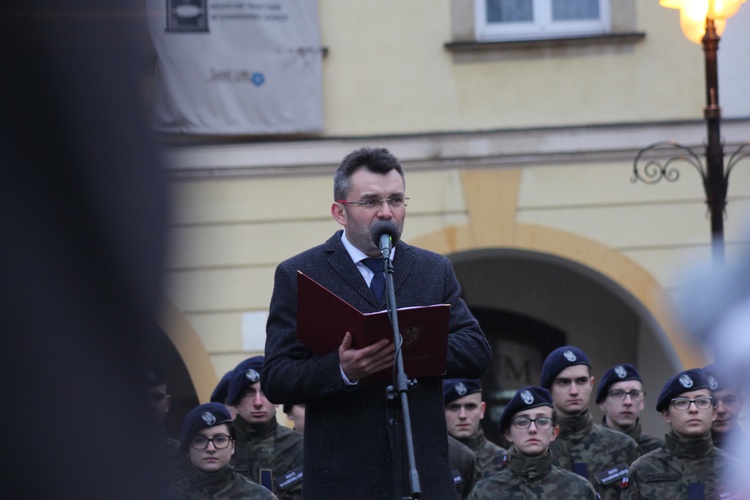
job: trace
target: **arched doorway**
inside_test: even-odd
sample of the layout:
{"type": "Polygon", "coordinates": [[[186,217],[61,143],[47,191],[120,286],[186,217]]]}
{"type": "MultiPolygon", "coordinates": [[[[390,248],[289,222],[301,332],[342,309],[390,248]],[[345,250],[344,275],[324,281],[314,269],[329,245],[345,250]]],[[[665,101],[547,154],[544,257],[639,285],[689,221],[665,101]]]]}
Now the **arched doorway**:
{"type": "MultiPolygon", "coordinates": [[[[602,274],[579,263],[556,256],[534,251],[498,248],[465,251],[449,255],[462,287],[464,299],[478,318],[494,350],[493,365],[484,380],[484,394],[488,407],[483,424],[488,435],[497,436],[497,421],[510,395],[523,385],[536,385],[542,362],[549,352],[560,345],[575,345],[583,349],[591,360],[596,384],[604,371],[614,364],[628,362],[639,366],[647,396],[647,408],[642,417],[644,431],[657,435],[664,431],[662,418],[651,409],[663,382],[681,368],[681,363],[663,330],[645,308],[625,289],[602,274]]],[[[592,398],[590,405],[596,422],[601,418],[592,398]]]]}

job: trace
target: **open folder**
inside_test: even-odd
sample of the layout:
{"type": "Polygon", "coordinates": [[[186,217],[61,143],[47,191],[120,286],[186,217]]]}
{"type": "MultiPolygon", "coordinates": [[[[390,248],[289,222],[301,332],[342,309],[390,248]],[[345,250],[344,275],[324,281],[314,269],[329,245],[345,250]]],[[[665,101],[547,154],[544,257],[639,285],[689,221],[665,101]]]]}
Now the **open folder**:
{"type": "MultiPolygon", "coordinates": [[[[364,314],[320,284],[298,270],[297,307],[297,337],[317,354],[324,355],[339,347],[347,331],[352,332],[354,348],[362,348],[384,338],[393,341],[393,328],[386,310],[364,314]]],[[[446,303],[426,306],[407,307],[397,309],[399,328],[403,341],[402,348],[405,374],[410,378],[445,375],[446,369],[450,306],[446,303]]],[[[389,368],[366,378],[365,381],[390,380],[394,370],[389,368]]]]}

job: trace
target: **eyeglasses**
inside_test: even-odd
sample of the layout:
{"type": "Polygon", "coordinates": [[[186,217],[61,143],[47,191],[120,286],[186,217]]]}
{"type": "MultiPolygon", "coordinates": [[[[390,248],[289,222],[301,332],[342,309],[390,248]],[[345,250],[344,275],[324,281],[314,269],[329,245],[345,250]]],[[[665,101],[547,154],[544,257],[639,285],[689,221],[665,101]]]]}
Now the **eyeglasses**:
{"type": "Polygon", "coordinates": [[[535,419],[523,416],[512,418],[512,423],[515,428],[523,430],[529,428],[532,422],[534,423],[537,429],[545,430],[551,428],[553,421],[552,417],[538,417],[535,419]]]}
{"type": "Polygon", "coordinates": [[[208,446],[209,442],[213,443],[214,449],[226,449],[229,445],[232,440],[230,436],[223,434],[218,434],[212,438],[208,438],[201,435],[197,435],[191,439],[191,447],[197,450],[205,450],[208,446]]]}
{"type": "Polygon", "coordinates": [[[395,196],[394,197],[382,199],[370,199],[362,201],[357,201],[335,200],[338,203],[345,205],[357,205],[370,210],[379,209],[383,203],[387,203],[390,208],[399,208],[407,206],[407,202],[410,198],[409,197],[395,196]]]}
{"type": "Polygon", "coordinates": [[[616,401],[620,401],[624,400],[629,395],[632,401],[639,401],[645,396],[645,392],[638,390],[625,391],[625,390],[616,389],[616,390],[609,391],[609,395],[612,399],[616,401]]]}
{"type": "Polygon", "coordinates": [[[671,403],[673,407],[677,410],[681,411],[685,411],[689,409],[691,403],[694,403],[697,409],[703,410],[711,408],[713,405],[713,397],[700,397],[695,399],[683,398],[675,398],[671,399],[671,403]]]}

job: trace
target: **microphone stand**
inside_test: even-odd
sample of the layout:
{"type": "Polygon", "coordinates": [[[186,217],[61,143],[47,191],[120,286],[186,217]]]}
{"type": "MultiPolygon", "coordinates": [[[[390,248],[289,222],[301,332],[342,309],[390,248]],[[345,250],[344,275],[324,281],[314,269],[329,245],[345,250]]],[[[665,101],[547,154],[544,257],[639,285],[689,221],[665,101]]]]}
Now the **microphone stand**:
{"type": "Polygon", "coordinates": [[[411,496],[404,497],[404,500],[421,498],[421,489],[418,471],[416,465],[408,398],[408,390],[415,388],[416,380],[412,381],[407,378],[403,367],[402,340],[398,323],[397,311],[393,278],[393,266],[390,256],[391,248],[389,246],[381,249],[384,257],[384,265],[386,285],[385,289],[388,314],[393,328],[393,337],[396,348],[395,366],[396,370],[395,377],[395,386],[388,386],[387,395],[389,399],[400,398],[404,427],[404,441],[406,447],[409,471],[408,473],[411,496]]]}

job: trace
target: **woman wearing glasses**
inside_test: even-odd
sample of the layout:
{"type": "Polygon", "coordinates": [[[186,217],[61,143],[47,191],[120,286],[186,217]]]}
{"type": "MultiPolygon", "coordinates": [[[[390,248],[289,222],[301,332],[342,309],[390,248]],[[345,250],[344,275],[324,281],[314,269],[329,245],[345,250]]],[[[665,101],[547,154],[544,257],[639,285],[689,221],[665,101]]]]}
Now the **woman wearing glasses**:
{"type": "Polygon", "coordinates": [[[240,498],[254,500],[269,500],[278,498],[267,489],[237,474],[229,463],[235,449],[235,432],[230,413],[223,404],[213,402],[201,405],[188,412],[183,421],[180,437],[181,451],[186,454],[187,462],[183,476],[173,485],[172,498],[189,499],[230,499],[240,498]]]}
{"type": "Polygon", "coordinates": [[[710,431],[717,412],[708,381],[702,369],[690,369],[680,373],[668,381],[659,395],[656,408],[670,427],[670,432],[666,434],[663,448],[655,450],[637,459],[630,467],[630,485],[624,497],[635,499],[681,499],[734,498],[722,480],[730,458],[726,453],[713,446],[710,431]]]}
{"type": "Polygon", "coordinates": [[[587,480],[572,472],[553,466],[549,445],[557,436],[559,431],[550,393],[547,389],[532,386],[523,388],[516,393],[505,408],[500,418],[500,430],[511,445],[506,455],[499,455],[496,459],[500,470],[478,482],[469,496],[469,500],[510,499],[595,499],[599,498],[593,487],[587,480]]]}

